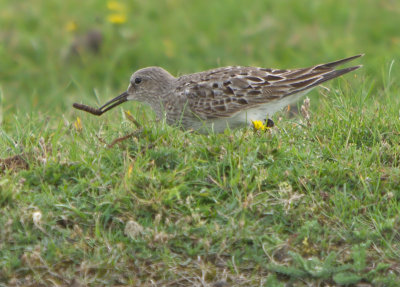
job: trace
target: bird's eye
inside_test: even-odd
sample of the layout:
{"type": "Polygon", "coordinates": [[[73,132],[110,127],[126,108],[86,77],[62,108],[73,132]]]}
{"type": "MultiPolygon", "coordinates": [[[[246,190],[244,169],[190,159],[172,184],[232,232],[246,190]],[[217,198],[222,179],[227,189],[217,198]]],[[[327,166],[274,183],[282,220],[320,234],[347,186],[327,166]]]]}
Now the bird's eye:
{"type": "Polygon", "coordinates": [[[135,79],[135,84],[138,84],[142,82],[142,78],[138,77],[136,78],[135,79]]]}

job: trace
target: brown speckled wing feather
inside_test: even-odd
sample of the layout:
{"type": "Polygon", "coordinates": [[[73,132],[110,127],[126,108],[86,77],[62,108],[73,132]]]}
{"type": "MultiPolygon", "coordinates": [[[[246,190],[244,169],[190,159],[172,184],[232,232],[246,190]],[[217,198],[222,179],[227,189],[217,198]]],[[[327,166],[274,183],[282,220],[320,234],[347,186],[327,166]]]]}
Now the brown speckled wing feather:
{"type": "Polygon", "coordinates": [[[363,55],[358,55],[326,64],[322,64],[307,68],[288,70],[280,70],[250,67],[228,67],[215,69],[195,74],[190,75],[190,81],[184,76],[179,79],[182,84],[176,92],[186,97],[188,101],[189,108],[197,114],[200,118],[207,119],[222,117],[229,117],[238,112],[276,100],[305,91],[324,82],[359,68],[361,66],[355,66],[338,70],[333,69],[339,65],[359,57],[363,55]]]}

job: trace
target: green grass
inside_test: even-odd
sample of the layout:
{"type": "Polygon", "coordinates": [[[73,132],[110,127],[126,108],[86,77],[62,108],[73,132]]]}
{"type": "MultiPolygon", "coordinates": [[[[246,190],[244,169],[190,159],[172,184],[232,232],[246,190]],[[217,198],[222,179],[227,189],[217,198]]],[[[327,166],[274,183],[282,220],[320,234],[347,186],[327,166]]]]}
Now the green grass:
{"type": "Polygon", "coordinates": [[[395,1],[228,1],[136,1],[126,6],[127,22],[117,26],[107,22],[108,9],[105,1],[50,1],[36,0],[28,3],[0,2],[0,182],[0,286],[176,286],[357,286],[400,286],[400,138],[399,101],[400,5],[395,1]],[[125,90],[131,73],[144,66],[159,65],[178,75],[226,65],[251,65],[281,68],[301,67],[363,53],[367,55],[356,62],[365,65],[362,69],[326,84],[330,91],[317,89],[311,93],[311,118],[308,125],[301,115],[291,116],[285,110],[273,117],[276,127],[266,133],[245,129],[205,135],[180,130],[155,121],[152,113],[138,104],[129,103],[99,118],[72,109],[71,104],[76,101],[96,106],[125,90]],[[137,129],[126,117],[123,110],[129,110],[145,129],[141,134],[108,148],[106,144],[137,129]],[[100,51],[96,53],[85,44],[85,34],[94,29],[101,33],[100,51]],[[4,160],[20,154],[19,161],[6,168],[4,160]],[[75,21],[77,29],[71,32],[65,27],[75,21]],[[76,127],[77,116],[81,119],[82,129],[76,127]],[[29,168],[22,168],[21,163],[29,163],[29,168]],[[79,54],[71,52],[74,44],[79,54]]]}

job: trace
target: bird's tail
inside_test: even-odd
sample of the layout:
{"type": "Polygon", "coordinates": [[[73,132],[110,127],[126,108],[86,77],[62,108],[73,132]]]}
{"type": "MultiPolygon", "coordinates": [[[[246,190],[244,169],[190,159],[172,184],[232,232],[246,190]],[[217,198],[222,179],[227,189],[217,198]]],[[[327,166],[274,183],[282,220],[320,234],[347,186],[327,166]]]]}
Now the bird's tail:
{"type": "Polygon", "coordinates": [[[291,79],[286,81],[281,81],[280,84],[288,84],[292,87],[292,91],[285,95],[286,96],[310,89],[327,81],[360,68],[363,65],[359,65],[337,70],[334,69],[335,67],[355,59],[363,56],[365,54],[361,54],[329,63],[321,64],[308,68],[296,70],[293,74],[298,73],[298,76],[287,77],[291,79]]]}

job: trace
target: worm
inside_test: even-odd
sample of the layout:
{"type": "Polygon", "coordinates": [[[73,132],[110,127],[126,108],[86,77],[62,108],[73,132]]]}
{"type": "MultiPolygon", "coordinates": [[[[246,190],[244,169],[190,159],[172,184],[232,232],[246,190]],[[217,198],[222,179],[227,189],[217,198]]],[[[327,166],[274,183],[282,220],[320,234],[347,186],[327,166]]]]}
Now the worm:
{"type": "Polygon", "coordinates": [[[95,115],[99,116],[102,115],[103,112],[101,110],[85,105],[77,103],[75,103],[74,102],[73,107],[79,110],[82,110],[92,114],[95,115]]]}

